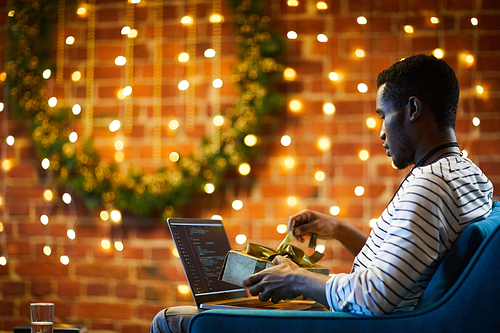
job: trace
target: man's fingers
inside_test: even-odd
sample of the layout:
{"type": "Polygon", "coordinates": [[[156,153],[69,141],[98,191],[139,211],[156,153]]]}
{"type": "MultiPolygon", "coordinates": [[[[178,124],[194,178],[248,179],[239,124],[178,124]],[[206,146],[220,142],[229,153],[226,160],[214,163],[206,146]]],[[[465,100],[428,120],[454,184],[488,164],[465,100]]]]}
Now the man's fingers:
{"type": "Polygon", "coordinates": [[[262,274],[258,273],[251,275],[244,280],[243,282],[243,286],[245,287],[249,287],[259,282],[263,278],[262,274]]]}

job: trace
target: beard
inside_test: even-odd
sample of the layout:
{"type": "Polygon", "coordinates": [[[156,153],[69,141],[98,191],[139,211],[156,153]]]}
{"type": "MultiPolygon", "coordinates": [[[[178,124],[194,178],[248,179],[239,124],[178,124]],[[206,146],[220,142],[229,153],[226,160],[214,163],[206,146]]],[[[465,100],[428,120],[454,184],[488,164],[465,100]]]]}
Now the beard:
{"type": "Polygon", "coordinates": [[[406,168],[414,163],[415,154],[416,152],[411,143],[410,137],[407,132],[404,128],[403,123],[403,113],[398,113],[396,120],[397,122],[396,131],[397,145],[393,151],[391,146],[391,154],[393,162],[397,169],[401,170],[406,168]]]}

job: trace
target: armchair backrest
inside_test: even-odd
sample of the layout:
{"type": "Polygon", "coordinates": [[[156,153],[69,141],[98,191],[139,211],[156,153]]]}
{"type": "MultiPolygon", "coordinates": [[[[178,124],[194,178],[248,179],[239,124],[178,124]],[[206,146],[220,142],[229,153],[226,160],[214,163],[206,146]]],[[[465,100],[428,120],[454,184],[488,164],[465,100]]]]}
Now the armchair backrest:
{"type": "Polygon", "coordinates": [[[461,233],[440,265],[431,279],[422,297],[417,309],[423,308],[439,300],[453,285],[458,279],[480,246],[500,225],[500,202],[495,200],[493,203],[493,210],[487,218],[472,223],[461,233]]]}

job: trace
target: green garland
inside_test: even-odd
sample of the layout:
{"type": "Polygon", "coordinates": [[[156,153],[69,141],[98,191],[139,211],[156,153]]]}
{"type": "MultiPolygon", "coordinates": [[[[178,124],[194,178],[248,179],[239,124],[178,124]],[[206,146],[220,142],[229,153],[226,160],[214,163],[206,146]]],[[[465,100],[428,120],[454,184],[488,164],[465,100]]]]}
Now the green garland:
{"type": "Polygon", "coordinates": [[[244,138],[249,134],[259,135],[262,120],[265,115],[283,106],[283,96],[273,88],[281,79],[282,67],[277,60],[284,50],[284,41],[269,28],[270,18],[265,15],[261,0],[228,1],[235,12],[236,18],[235,30],[240,51],[241,64],[234,68],[234,74],[239,77],[241,96],[233,108],[226,110],[224,116],[231,124],[220,131],[220,145],[214,145],[210,137],[202,138],[200,149],[192,155],[181,157],[174,169],[162,169],[152,174],[147,174],[137,168],[128,171],[126,175],[122,174],[117,164],[101,161],[90,139],[79,146],[69,142],[70,127],[76,120],[69,108],[52,108],[48,106],[47,86],[41,75],[45,69],[54,69],[54,64],[49,61],[53,49],[51,43],[58,0],[12,0],[9,7],[8,48],[6,78],[9,108],[15,117],[27,120],[40,160],[47,158],[50,162],[49,172],[56,172],[61,185],[69,186],[82,197],[87,207],[91,209],[102,207],[106,209],[115,208],[141,217],[172,216],[177,208],[186,202],[191,195],[203,192],[204,186],[208,183],[214,184],[216,188],[223,183],[224,176],[255,153],[255,148],[244,145],[244,138]]]}

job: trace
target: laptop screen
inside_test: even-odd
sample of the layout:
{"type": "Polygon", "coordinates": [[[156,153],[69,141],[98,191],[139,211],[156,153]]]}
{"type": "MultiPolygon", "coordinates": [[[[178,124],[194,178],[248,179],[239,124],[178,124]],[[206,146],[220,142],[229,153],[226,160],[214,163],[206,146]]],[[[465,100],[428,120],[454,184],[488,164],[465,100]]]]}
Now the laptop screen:
{"type": "Polygon", "coordinates": [[[172,218],[168,220],[168,224],[179,254],[187,278],[196,303],[230,298],[247,296],[245,289],[229,283],[217,280],[226,255],[231,248],[221,220],[176,219],[172,218]]]}

